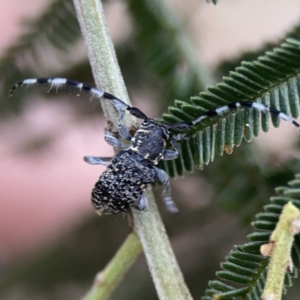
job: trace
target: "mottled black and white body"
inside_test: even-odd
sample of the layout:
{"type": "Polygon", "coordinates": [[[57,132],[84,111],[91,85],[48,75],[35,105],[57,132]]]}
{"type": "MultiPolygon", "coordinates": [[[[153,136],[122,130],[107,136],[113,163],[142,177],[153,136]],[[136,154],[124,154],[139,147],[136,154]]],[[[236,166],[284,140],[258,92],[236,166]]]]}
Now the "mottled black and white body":
{"type": "Polygon", "coordinates": [[[110,145],[123,149],[112,158],[107,158],[91,156],[85,156],[84,159],[87,163],[94,165],[100,164],[107,166],[106,170],[102,173],[93,190],[91,200],[96,210],[100,214],[113,214],[123,212],[133,207],[141,211],[146,211],[148,206],[147,201],[143,194],[144,190],[151,184],[157,180],[164,185],[162,196],[168,210],[172,212],[176,212],[177,208],[172,199],[170,185],[168,176],[163,170],[156,167],[160,160],[172,160],[177,158],[179,153],[178,141],[186,138],[186,135],[178,132],[187,130],[207,118],[219,116],[240,108],[252,108],[265,113],[270,113],[279,117],[282,119],[291,123],[299,129],[300,125],[290,117],[284,113],[258,102],[240,102],[230,103],[214,110],[208,111],[201,115],[197,118],[189,122],[181,122],[170,125],[159,123],[149,118],[137,108],[128,105],[116,97],[108,93],[83,83],[63,78],[42,78],[38,79],[26,79],[15,84],[10,91],[10,96],[18,86],[29,85],[37,83],[44,84],[48,84],[52,87],[58,87],[67,85],[90,92],[95,97],[110,100],[119,113],[118,127],[119,135],[124,141],[131,141],[128,147],[121,141],[109,132],[106,132],[105,139],[110,145]],[[132,137],[123,122],[126,111],[143,121],[140,127],[132,137]],[[166,149],[167,141],[170,140],[173,149],[166,149]]]}
{"type": "Polygon", "coordinates": [[[165,150],[166,142],[169,138],[169,129],[167,125],[157,123],[153,120],[146,118],[131,140],[131,144],[128,148],[109,132],[105,132],[105,139],[110,145],[123,148],[112,159],[110,163],[107,163],[104,158],[91,156],[85,156],[85,161],[91,164],[102,164],[107,166],[106,170],[102,173],[93,190],[91,199],[96,211],[100,214],[110,214],[123,212],[133,207],[141,211],[146,211],[148,207],[147,201],[143,194],[144,190],[151,184],[157,180],[164,184],[163,193],[163,199],[167,208],[171,212],[177,212],[177,208],[171,197],[170,185],[168,175],[161,169],[154,166],[162,159],[175,159],[178,155],[178,150],[176,140],[174,140],[175,150],[165,150]]]}
{"type": "Polygon", "coordinates": [[[95,186],[92,192],[92,202],[97,211],[101,214],[107,214],[123,212],[127,210],[131,207],[135,207],[143,211],[147,209],[147,205],[146,201],[143,197],[143,192],[145,188],[156,180],[157,174],[154,165],[137,153],[129,149],[127,150],[122,150],[116,154],[110,163],[100,177],[95,186]]]}

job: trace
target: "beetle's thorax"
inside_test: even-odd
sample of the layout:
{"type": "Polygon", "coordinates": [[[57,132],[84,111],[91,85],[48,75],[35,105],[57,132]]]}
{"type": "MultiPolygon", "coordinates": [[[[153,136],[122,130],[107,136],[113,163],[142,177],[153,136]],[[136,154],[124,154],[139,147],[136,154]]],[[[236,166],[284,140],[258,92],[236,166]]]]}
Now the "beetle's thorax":
{"type": "Polygon", "coordinates": [[[155,165],[162,159],[166,145],[166,141],[168,140],[169,136],[169,127],[164,124],[160,124],[151,119],[146,119],[142,124],[135,134],[131,141],[131,150],[135,151],[141,155],[146,159],[150,161],[155,165]]]}

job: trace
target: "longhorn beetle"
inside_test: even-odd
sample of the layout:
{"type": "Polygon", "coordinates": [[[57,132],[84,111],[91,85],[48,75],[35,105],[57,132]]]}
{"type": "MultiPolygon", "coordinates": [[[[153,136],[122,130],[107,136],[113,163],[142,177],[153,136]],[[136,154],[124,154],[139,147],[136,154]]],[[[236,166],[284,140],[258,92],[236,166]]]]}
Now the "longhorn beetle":
{"type": "Polygon", "coordinates": [[[126,146],[111,133],[107,131],[105,133],[105,140],[110,145],[122,149],[112,158],[108,158],[92,156],[85,156],[84,159],[87,163],[94,165],[103,165],[108,166],[96,183],[92,191],[91,201],[98,214],[114,214],[123,212],[132,207],[142,211],[146,211],[148,207],[147,201],[143,194],[148,185],[157,180],[164,185],[162,196],[166,206],[170,212],[177,212],[178,210],[171,197],[171,192],[169,178],[166,172],[156,166],[160,160],[172,160],[178,158],[179,150],[178,140],[187,139],[187,135],[177,132],[186,131],[204,119],[216,116],[220,116],[233,110],[241,108],[251,108],[264,113],[268,112],[279,117],[285,121],[292,123],[295,127],[300,128],[300,124],[284,113],[261,103],[255,102],[240,102],[230,103],[214,110],[207,111],[194,120],[187,122],[181,122],[170,125],[158,122],[148,117],[141,111],[137,108],[128,105],[115,96],[84,83],[63,78],[35,78],[33,79],[26,79],[15,84],[11,89],[9,93],[11,97],[17,87],[25,85],[40,84],[49,84],[51,87],[70,86],[80,90],[86,90],[96,97],[111,101],[113,105],[119,114],[118,125],[118,130],[119,134],[122,139],[130,142],[130,147],[126,146]],[[128,129],[123,123],[126,111],[138,118],[143,120],[142,124],[132,137],[128,129]],[[172,150],[166,149],[166,144],[169,139],[173,149],[172,150]]]}

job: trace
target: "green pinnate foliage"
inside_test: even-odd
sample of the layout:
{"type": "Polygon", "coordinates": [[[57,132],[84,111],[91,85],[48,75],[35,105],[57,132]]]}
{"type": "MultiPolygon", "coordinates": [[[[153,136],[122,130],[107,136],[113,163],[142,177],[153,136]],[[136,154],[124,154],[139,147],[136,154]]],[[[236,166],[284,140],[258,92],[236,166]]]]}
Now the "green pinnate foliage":
{"type": "MultiPolygon", "coordinates": [[[[166,122],[173,123],[180,121],[189,121],[195,119],[201,114],[232,102],[247,101],[253,101],[260,102],[277,109],[297,119],[299,108],[299,95],[300,81],[299,77],[300,65],[300,40],[294,39],[289,39],[279,47],[269,52],[252,62],[244,62],[227,76],[222,82],[213,87],[208,87],[207,91],[201,93],[197,96],[191,97],[190,104],[182,101],[175,101],[175,106],[169,107],[169,113],[162,116],[166,122]]],[[[221,155],[225,152],[231,153],[234,147],[240,145],[243,139],[248,142],[259,135],[260,128],[266,133],[269,128],[270,117],[275,128],[279,126],[279,117],[267,114],[263,114],[251,109],[243,109],[233,114],[215,118],[208,118],[196,125],[189,134],[192,138],[189,142],[185,141],[183,145],[186,149],[179,159],[182,163],[174,162],[177,173],[182,175],[185,170],[191,171],[191,164],[185,161],[193,159],[195,167],[201,168],[213,160],[216,154],[221,155]],[[187,169],[181,168],[185,165],[189,166],[187,169]]],[[[168,162],[168,168],[171,169],[172,162],[168,162]]],[[[169,174],[175,175],[175,172],[169,174]]]]}
{"type": "MultiPolygon", "coordinates": [[[[256,300],[260,300],[266,279],[269,259],[260,254],[260,247],[264,244],[268,243],[271,233],[275,229],[284,205],[291,201],[297,208],[300,208],[300,174],[297,174],[294,180],[290,181],[287,186],[276,188],[277,196],[272,197],[269,204],[264,207],[264,211],[256,215],[256,219],[252,224],[253,228],[257,230],[247,236],[249,242],[235,247],[235,250],[231,251],[227,257],[225,262],[221,264],[222,270],[217,272],[216,275],[220,280],[209,281],[209,287],[205,292],[205,296],[202,297],[202,300],[214,299],[237,299],[242,300],[247,299],[256,300]],[[226,284],[222,281],[231,281],[233,285],[226,284]]],[[[296,278],[300,269],[300,237],[296,234],[291,256],[294,267],[292,273],[286,273],[284,285],[284,293],[287,292],[286,288],[291,286],[294,278],[296,278]]]]}

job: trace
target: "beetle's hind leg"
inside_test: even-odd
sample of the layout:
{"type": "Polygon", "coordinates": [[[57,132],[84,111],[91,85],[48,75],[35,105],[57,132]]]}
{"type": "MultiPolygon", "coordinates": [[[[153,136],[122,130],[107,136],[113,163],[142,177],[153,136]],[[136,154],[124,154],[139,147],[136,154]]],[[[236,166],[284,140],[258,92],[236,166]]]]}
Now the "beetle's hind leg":
{"type": "Polygon", "coordinates": [[[162,183],[164,185],[162,193],[162,197],[168,211],[172,213],[174,213],[178,212],[178,209],[171,196],[171,189],[169,177],[167,173],[163,170],[159,168],[155,167],[156,172],[158,181],[162,183]]]}

